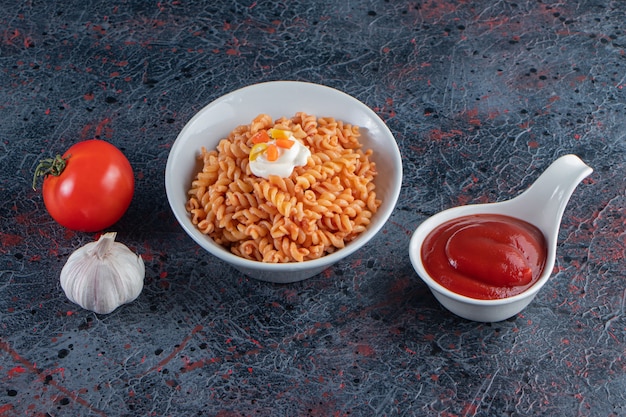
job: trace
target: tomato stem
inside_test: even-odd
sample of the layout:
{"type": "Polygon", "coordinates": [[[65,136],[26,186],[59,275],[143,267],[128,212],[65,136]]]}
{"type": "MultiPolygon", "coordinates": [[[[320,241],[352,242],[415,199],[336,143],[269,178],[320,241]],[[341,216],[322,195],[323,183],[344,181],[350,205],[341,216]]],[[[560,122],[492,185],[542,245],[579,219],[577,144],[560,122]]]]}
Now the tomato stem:
{"type": "Polygon", "coordinates": [[[57,154],[55,158],[49,158],[41,160],[35,170],[32,187],[36,191],[36,184],[39,177],[45,177],[49,175],[58,176],[62,173],[65,168],[70,155],[65,158],[58,154],[57,154]]]}

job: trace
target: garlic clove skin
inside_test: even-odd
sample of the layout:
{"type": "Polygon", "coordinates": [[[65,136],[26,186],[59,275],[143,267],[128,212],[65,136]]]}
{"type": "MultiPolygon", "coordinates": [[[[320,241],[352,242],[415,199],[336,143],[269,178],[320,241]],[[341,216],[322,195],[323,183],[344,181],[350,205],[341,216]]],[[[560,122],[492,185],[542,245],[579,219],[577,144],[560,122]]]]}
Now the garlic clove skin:
{"type": "Polygon", "coordinates": [[[109,232],[102,235],[98,241],[89,243],[73,252],[68,259],[61,272],[60,280],[61,286],[69,300],[88,310],[101,314],[109,314],[122,305],[134,301],[140,294],[143,288],[145,273],[145,266],[142,258],[121,243],[115,242],[116,232],[109,232]]]}

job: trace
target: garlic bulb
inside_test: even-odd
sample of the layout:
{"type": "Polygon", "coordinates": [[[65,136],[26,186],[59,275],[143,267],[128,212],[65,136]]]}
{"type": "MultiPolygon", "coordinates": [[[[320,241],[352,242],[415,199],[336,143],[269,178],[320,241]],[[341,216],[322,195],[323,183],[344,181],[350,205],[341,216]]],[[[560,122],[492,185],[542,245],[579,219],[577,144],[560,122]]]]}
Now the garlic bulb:
{"type": "Polygon", "coordinates": [[[101,314],[109,314],[121,305],[135,300],[142,291],[145,274],[145,267],[142,258],[131,251],[128,247],[121,243],[115,242],[116,232],[109,232],[102,235],[97,242],[91,242],[73,252],[62,269],[60,277],[60,283],[68,299],[86,309],[101,314]]]}

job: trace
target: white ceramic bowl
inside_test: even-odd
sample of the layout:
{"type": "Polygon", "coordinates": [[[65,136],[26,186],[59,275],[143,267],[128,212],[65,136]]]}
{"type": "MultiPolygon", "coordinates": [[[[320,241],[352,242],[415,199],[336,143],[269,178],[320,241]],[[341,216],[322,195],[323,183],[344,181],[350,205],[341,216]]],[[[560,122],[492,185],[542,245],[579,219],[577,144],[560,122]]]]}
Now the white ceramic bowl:
{"type": "Polygon", "coordinates": [[[316,275],[340,260],[352,254],[370,241],[384,225],[393,211],[399,196],[402,180],[402,165],[401,156],[395,139],[385,123],[366,105],[345,93],[325,86],[302,82],[288,81],[277,81],[252,85],[232,92],[214,101],[199,111],[184,127],[173,144],[168,157],[165,173],[165,184],[168,201],[177,220],[188,235],[204,249],[248,276],[261,280],[278,283],[296,282],[316,275]],[[196,159],[202,146],[212,149],[237,126],[248,123],[259,114],[266,113],[276,119],[283,116],[290,117],[299,111],[322,117],[331,117],[360,127],[363,148],[374,150],[373,160],[376,164],[378,174],[375,180],[377,197],[382,203],[367,230],[340,250],[315,260],[293,263],[274,264],[248,260],[235,255],[214,242],[211,238],[203,234],[193,225],[185,207],[187,199],[186,192],[199,168],[196,159]]]}
{"type": "Polygon", "coordinates": [[[436,227],[445,222],[465,215],[486,214],[503,214],[499,202],[488,205],[471,205],[457,207],[445,210],[425,220],[416,230],[412,236],[409,247],[409,256],[415,270],[421,279],[425,282],[436,299],[448,310],[460,317],[477,322],[498,322],[514,316],[520,312],[532,301],[539,290],[549,278],[554,262],[553,253],[548,260],[540,281],[521,294],[505,298],[488,300],[482,299],[476,299],[459,294],[443,286],[427,273],[422,261],[421,250],[423,241],[436,227]]]}
{"type": "Polygon", "coordinates": [[[522,311],[535,297],[551,276],[556,256],[558,235],[561,219],[567,204],[574,190],[581,180],[591,174],[592,169],[575,155],[564,155],[553,162],[529,188],[515,198],[501,202],[461,206],[448,209],[434,215],[420,224],[413,234],[409,246],[409,257],[416,272],[427,285],[437,300],[446,308],[455,314],[466,319],[481,322],[496,322],[510,318],[522,311]],[[473,298],[458,294],[440,284],[428,274],[422,262],[421,249],[425,238],[436,228],[443,223],[456,218],[475,214],[496,214],[512,216],[530,223],[540,229],[546,239],[547,257],[543,271],[536,283],[520,294],[500,299],[486,300],[473,298]]]}

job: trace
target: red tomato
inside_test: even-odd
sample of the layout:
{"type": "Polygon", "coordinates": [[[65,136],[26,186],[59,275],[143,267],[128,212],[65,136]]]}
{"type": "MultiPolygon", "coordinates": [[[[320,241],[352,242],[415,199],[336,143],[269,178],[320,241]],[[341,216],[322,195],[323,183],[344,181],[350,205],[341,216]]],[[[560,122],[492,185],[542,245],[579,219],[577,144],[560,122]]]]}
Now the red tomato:
{"type": "MultiPolygon", "coordinates": [[[[129,161],[119,149],[105,141],[93,139],[80,142],[70,147],[62,157],[66,165],[56,170],[50,166],[53,160],[43,161],[43,171],[39,166],[35,176],[45,176],[43,183],[43,198],[46,208],[52,217],[61,225],[73,230],[88,232],[100,231],[116,223],[128,209],[134,193],[134,174],[129,161]]],[[[61,158],[57,157],[56,162],[63,164],[61,158]]]]}

